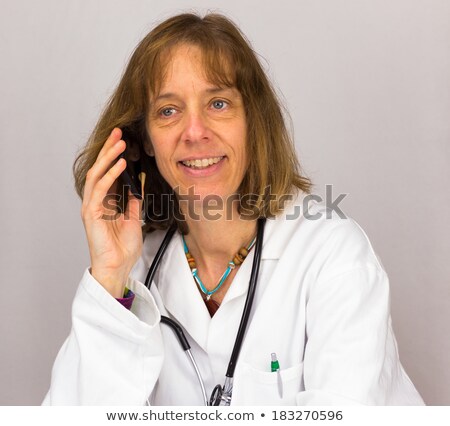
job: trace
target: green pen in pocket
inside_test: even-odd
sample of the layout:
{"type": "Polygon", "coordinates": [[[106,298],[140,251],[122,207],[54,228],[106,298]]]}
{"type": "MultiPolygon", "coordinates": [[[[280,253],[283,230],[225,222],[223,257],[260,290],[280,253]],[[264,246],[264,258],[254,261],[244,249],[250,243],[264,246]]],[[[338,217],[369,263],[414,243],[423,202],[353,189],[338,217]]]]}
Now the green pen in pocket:
{"type": "Polygon", "coordinates": [[[276,353],[272,353],[271,356],[271,371],[277,373],[278,392],[280,398],[283,398],[283,387],[280,370],[279,362],[277,358],[276,353]]]}

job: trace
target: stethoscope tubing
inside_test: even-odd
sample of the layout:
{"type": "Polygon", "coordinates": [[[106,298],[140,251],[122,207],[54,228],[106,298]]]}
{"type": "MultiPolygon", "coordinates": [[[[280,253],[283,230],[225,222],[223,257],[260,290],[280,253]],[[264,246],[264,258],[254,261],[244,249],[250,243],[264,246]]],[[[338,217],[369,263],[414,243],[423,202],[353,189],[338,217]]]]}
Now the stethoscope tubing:
{"type": "Polygon", "coordinates": [[[260,218],[258,221],[258,225],[257,236],[255,246],[255,254],[254,256],[246,301],[244,306],[240,324],[238,330],[235,343],[226,373],[226,377],[233,378],[237,360],[241,349],[242,343],[247,326],[253,302],[256,289],[257,280],[259,273],[264,232],[265,218],[260,218]]]}
{"type": "Polygon", "coordinates": [[[196,373],[197,378],[201,387],[203,399],[206,406],[208,406],[208,400],[205,387],[204,382],[197,364],[193,355],[191,351],[191,347],[188,342],[181,327],[178,323],[171,319],[165,316],[161,316],[161,322],[169,326],[175,332],[182,347],[191,362],[196,373]]]}

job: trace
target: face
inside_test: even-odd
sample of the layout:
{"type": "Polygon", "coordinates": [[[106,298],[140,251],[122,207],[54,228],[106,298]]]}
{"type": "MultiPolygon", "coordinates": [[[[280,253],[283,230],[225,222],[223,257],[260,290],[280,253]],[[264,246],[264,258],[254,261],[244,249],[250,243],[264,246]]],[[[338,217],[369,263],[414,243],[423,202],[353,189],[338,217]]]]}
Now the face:
{"type": "Polygon", "coordinates": [[[190,45],[180,45],[173,49],[159,93],[151,97],[151,106],[147,124],[154,154],[159,171],[172,188],[179,188],[178,194],[187,194],[190,187],[203,200],[209,195],[218,196],[225,200],[227,196],[236,192],[240,185],[247,167],[246,140],[246,125],[245,112],[241,95],[236,88],[220,87],[206,79],[202,67],[202,53],[198,47],[190,45]]]}

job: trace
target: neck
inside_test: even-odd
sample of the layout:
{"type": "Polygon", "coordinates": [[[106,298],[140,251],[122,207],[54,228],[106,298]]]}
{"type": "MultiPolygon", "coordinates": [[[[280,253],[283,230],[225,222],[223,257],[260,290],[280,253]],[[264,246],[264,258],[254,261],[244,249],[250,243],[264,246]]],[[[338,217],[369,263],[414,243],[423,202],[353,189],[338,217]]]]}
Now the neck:
{"type": "Polygon", "coordinates": [[[195,258],[197,266],[205,285],[213,286],[218,277],[223,273],[226,268],[229,261],[231,261],[240,248],[249,244],[256,234],[257,224],[257,220],[246,220],[242,219],[236,214],[232,220],[228,219],[210,220],[203,219],[199,220],[186,219],[189,227],[189,234],[185,236],[185,240],[190,252],[195,258]]]}

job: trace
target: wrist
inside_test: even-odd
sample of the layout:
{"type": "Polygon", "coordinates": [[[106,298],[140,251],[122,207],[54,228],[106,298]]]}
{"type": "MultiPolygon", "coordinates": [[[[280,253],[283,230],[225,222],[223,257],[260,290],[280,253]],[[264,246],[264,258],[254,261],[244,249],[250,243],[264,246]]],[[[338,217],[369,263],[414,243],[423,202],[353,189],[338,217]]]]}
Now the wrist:
{"type": "Polygon", "coordinates": [[[100,284],[115,298],[123,298],[124,292],[128,277],[129,273],[115,271],[107,272],[109,271],[98,270],[93,267],[90,270],[92,277],[100,284]]]}

